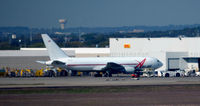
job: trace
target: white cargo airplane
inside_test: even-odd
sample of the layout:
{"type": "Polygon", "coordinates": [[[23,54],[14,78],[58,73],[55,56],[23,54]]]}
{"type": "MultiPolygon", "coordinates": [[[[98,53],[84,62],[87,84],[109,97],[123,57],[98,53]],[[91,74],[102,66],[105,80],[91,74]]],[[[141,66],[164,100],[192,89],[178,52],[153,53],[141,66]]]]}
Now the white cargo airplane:
{"type": "Polygon", "coordinates": [[[73,71],[90,72],[97,72],[96,76],[97,75],[101,75],[98,73],[103,72],[104,76],[112,76],[112,74],[119,73],[132,73],[138,75],[142,68],[150,68],[155,70],[155,69],[159,68],[163,65],[158,59],[151,57],[105,57],[77,58],[72,58],[68,56],[65,52],[61,50],[51,38],[46,34],[42,34],[42,38],[46,47],[47,48],[50,59],[50,61],[37,61],[37,62],[51,66],[56,67],[64,68],[64,69],[73,71]]]}

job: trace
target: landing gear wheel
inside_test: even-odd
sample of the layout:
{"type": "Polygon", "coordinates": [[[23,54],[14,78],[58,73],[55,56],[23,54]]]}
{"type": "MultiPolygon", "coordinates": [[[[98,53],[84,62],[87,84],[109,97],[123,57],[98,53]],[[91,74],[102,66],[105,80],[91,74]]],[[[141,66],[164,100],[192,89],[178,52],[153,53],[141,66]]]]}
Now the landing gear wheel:
{"type": "Polygon", "coordinates": [[[106,73],[104,73],[104,77],[108,77],[108,74],[106,73]]]}
{"type": "Polygon", "coordinates": [[[104,74],[104,77],[112,77],[112,73],[110,71],[106,71],[104,74]]]}
{"type": "Polygon", "coordinates": [[[112,74],[110,73],[107,75],[110,77],[112,77],[112,74]]]}
{"type": "Polygon", "coordinates": [[[94,77],[102,77],[102,74],[95,74],[94,77]]]}

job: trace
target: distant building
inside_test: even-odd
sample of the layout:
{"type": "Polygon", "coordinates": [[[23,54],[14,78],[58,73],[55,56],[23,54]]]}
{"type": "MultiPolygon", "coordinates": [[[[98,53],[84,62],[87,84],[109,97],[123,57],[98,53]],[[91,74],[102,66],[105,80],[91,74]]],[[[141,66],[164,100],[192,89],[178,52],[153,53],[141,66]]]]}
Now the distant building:
{"type": "Polygon", "coordinates": [[[12,34],[12,39],[16,39],[16,35],[14,34],[12,34]]]}
{"type": "Polygon", "coordinates": [[[140,29],[135,29],[134,28],[133,33],[140,33],[144,32],[144,30],[140,29]]]}

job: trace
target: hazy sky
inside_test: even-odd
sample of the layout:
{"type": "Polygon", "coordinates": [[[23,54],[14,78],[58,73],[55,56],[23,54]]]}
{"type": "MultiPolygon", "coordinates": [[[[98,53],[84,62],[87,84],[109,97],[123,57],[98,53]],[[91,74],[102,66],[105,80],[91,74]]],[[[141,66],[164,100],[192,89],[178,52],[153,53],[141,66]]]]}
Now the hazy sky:
{"type": "Polygon", "coordinates": [[[178,25],[183,24],[200,24],[200,0],[0,0],[0,26],[23,26],[45,28],[59,27],[58,19],[63,18],[67,18],[68,22],[65,27],[98,27],[105,26],[109,27],[122,26],[145,25],[158,25],[160,26],[172,24],[178,25]]]}

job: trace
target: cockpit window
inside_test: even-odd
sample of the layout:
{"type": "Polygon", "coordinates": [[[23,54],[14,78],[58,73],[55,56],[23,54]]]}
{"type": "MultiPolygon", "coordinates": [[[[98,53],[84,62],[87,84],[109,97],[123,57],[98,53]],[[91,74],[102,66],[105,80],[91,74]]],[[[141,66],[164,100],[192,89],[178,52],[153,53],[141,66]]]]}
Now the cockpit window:
{"type": "Polygon", "coordinates": [[[157,62],[160,62],[158,59],[157,62]]]}

